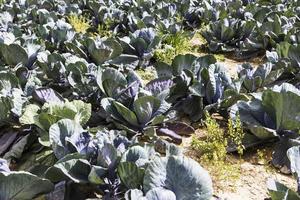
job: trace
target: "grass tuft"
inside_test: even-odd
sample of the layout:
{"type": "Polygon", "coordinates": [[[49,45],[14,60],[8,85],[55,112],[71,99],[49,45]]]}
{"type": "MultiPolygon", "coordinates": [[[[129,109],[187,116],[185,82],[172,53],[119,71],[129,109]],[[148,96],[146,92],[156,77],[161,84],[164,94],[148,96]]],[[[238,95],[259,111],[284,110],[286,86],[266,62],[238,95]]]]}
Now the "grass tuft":
{"type": "Polygon", "coordinates": [[[180,54],[188,53],[193,51],[193,48],[191,42],[190,44],[191,37],[189,33],[183,31],[179,31],[178,33],[172,34],[163,35],[161,32],[161,34],[163,38],[162,41],[162,46],[154,52],[154,58],[160,62],[164,62],[168,64],[171,64],[174,57],[180,54]]]}

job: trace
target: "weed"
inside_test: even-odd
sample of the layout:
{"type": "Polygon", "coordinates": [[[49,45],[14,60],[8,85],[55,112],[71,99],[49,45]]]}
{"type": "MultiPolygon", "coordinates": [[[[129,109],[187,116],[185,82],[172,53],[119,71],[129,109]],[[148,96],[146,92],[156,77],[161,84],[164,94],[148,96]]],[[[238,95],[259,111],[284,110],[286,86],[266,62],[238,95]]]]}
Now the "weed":
{"type": "Polygon", "coordinates": [[[90,26],[89,21],[86,17],[82,16],[74,15],[76,14],[72,14],[67,18],[69,22],[72,26],[76,32],[81,33],[86,33],[87,30],[90,26]]]}
{"type": "Polygon", "coordinates": [[[181,31],[178,32],[174,34],[167,35],[164,40],[165,43],[171,46],[175,49],[175,53],[178,54],[186,51],[190,51],[191,49],[191,45],[189,41],[190,40],[190,36],[187,32],[181,31]]]}
{"type": "Polygon", "coordinates": [[[196,153],[200,156],[199,162],[207,169],[212,176],[214,182],[225,187],[228,191],[229,188],[235,190],[232,183],[240,178],[241,172],[240,165],[240,161],[234,160],[236,159],[230,160],[231,156],[227,156],[226,146],[227,148],[227,139],[224,130],[220,128],[220,127],[216,120],[214,119],[206,113],[206,117],[205,124],[207,131],[207,136],[205,140],[202,140],[193,136],[191,146],[196,153]]]}
{"type": "Polygon", "coordinates": [[[256,153],[257,157],[256,155],[257,162],[256,160],[257,164],[264,165],[268,165],[270,157],[272,156],[268,155],[268,150],[266,149],[257,149],[256,153]]]}
{"type": "Polygon", "coordinates": [[[192,51],[192,46],[190,42],[190,36],[187,32],[181,31],[178,32],[174,34],[172,34],[163,35],[163,33],[158,33],[163,37],[162,42],[162,47],[154,52],[154,57],[159,61],[164,62],[170,64],[175,56],[181,54],[187,53],[192,51]]]}
{"type": "Polygon", "coordinates": [[[113,32],[108,28],[109,26],[105,24],[99,24],[97,30],[97,35],[99,35],[101,37],[111,37],[113,34],[113,32]]]}
{"type": "Polygon", "coordinates": [[[151,70],[138,69],[137,71],[136,69],[136,72],[141,78],[144,84],[146,84],[150,81],[154,79],[156,76],[156,75],[153,70],[149,71],[151,70]]]}
{"type": "Polygon", "coordinates": [[[224,62],[225,60],[225,56],[222,54],[214,54],[214,55],[218,62],[219,61],[220,62],[224,62]]]}
{"type": "Polygon", "coordinates": [[[238,115],[236,119],[235,118],[235,122],[231,119],[229,119],[228,124],[228,130],[227,132],[230,140],[236,145],[237,149],[237,151],[240,156],[243,155],[243,152],[245,148],[243,145],[243,139],[245,134],[242,127],[242,123],[241,123],[239,115],[238,115]]]}
{"type": "Polygon", "coordinates": [[[226,153],[227,141],[225,138],[225,134],[223,130],[220,127],[216,120],[214,119],[206,113],[206,116],[205,125],[207,129],[207,136],[205,140],[201,140],[195,137],[192,138],[192,142],[191,145],[194,150],[201,154],[201,159],[207,161],[224,161],[226,158],[226,153]]]}
{"type": "Polygon", "coordinates": [[[269,161],[272,159],[273,147],[265,147],[262,149],[260,148],[256,150],[255,163],[261,165],[263,165],[266,172],[270,173],[274,173],[278,172],[276,167],[275,169],[274,165],[269,161]]]}
{"type": "Polygon", "coordinates": [[[176,51],[173,47],[169,45],[165,45],[163,49],[159,49],[155,50],[154,54],[154,58],[159,61],[162,62],[164,62],[168,64],[171,64],[173,59],[176,55],[176,51]]]}

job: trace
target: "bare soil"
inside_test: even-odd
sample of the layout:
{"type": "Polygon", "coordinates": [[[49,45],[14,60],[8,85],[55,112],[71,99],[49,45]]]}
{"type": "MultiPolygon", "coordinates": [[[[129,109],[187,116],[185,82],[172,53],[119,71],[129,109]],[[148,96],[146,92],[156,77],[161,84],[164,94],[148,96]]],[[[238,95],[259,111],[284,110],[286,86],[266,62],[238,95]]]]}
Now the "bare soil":
{"type": "Polygon", "coordinates": [[[222,199],[235,200],[261,200],[268,199],[268,194],[266,182],[270,178],[274,179],[288,186],[293,189],[296,189],[296,183],[294,179],[290,176],[284,175],[274,170],[267,169],[270,166],[263,165],[259,165],[248,161],[244,161],[241,165],[241,174],[240,179],[235,182],[235,189],[231,190],[224,190],[224,186],[215,185],[215,194],[222,199]]]}
{"type": "MultiPolygon", "coordinates": [[[[290,188],[296,190],[296,182],[292,175],[286,175],[281,173],[270,164],[273,146],[263,147],[257,147],[262,152],[263,156],[259,156],[256,150],[247,150],[242,157],[234,154],[228,154],[224,167],[225,170],[222,171],[222,166],[216,166],[212,162],[211,164],[203,163],[199,160],[199,157],[193,149],[191,149],[191,138],[185,138],[182,145],[185,150],[186,155],[196,160],[198,160],[203,167],[208,170],[213,180],[214,194],[214,199],[223,200],[264,200],[269,198],[267,187],[267,183],[268,179],[273,179],[284,184],[290,188]],[[229,165],[229,172],[226,171],[229,165]]],[[[197,137],[203,137],[203,132],[199,128],[195,133],[197,137]]]]}
{"type": "MultiPolygon", "coordinates": [[[[292,175],[283,174],[271,164],[272,154],[274,148],[274,144],[266,144],[245,150],[243,156],[240,156],[236,154],[227,154],[226,161],[223,163],[203,163],[196,151],[191,148],[192,137],[183,138],[182,146],[186,155],[196,160],[207,170],[208,170],[213,181],[214,193],[214,200],[265,200],[269,199],[269,196],[267,188],[267,183],[268,179],[273,179],[283,184],[296,191],[297,185],[295,180],[292,175]]],[[[200,138],[204,138],[206,134],[206,130],[202,128],[198,128],[195,132],[195,137],[200,138]]],[[[226,122],[220,115],[212,115],[220,124],[221,128],[225,127],[226,122]]]]}

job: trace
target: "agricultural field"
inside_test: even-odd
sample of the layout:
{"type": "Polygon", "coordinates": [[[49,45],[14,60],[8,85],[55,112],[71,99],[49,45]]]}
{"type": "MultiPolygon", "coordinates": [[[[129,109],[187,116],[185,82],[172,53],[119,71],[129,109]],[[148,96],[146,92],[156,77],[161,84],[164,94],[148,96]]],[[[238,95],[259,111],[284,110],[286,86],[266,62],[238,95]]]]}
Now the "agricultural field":
{"type": "Polygon", "coordinates": [[[0,200],[187,200],[300,200],[300,1],[291,0],[77,0],[0,0],[0,200]]]}

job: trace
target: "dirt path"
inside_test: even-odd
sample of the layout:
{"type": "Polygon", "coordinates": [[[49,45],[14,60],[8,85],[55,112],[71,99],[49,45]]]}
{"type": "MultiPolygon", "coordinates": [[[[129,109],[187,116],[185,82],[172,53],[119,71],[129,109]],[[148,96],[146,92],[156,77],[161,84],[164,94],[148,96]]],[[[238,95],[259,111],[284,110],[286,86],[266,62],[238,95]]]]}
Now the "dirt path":
{"type": "MultiPolygon", "coordinates": [[[[245,152],[241,159],[238,155],[228,155],[226,163],[222,172],[219,172],[222,166],[216,166],[210,163],[206,164],[199,162],[203,167],[208,170],[213,180],[214,194],[216,198],[214,199],[223,200],[264,200],[269,198],[267,187],[267,179],[273,179],[284,184],[290,188],[296,190],[296,182],[292,175],[284,175],[277,170],[270,164],[273,147],[262,147],[258,148],[262,155],[258,155],[257,151],[252,149],[245,152]],[[228,167],[230,171],[226,171],[228,167]],[[232,168],[229,166],[232,165],[232,168]]],[[[191,138],[185,138],[182,145],[185,150],[187,156],[191,157],[196,160],[199,160],[196,154],[191,148],[191,138]]],[[[199,136],[199,131],[197,130],[195,135],[199,136]]]]}
{"type": "Polygon", "coordinates": [[[287,176],[272,170],[268,169],[269,167],[264,165],[260,165],[251,163],[251,162],[246,161],[241,163],[241,175],[240,179],[235,182],[235,186],[236,188],[231,191],[227,191],[223,189],[218,189],[218,185],[215,186],[216,190],[216,195],[222,199],[235,200],[263,200],[269,197],[266,183],[269,178],[274,179],[288,186],[293,189],[296,189],[296,182],[291,176],[287,176]]]}

